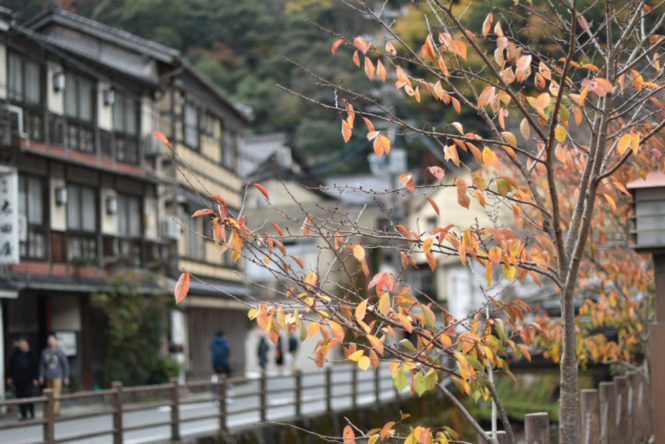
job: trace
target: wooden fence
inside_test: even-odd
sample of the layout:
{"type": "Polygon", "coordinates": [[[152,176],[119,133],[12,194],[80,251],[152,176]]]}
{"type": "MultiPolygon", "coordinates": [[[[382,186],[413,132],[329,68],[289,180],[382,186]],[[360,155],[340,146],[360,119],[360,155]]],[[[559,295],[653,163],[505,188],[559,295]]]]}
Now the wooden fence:
{"type": "MultiPolygon", "coordinates": [[[[581,391],[580,401],[579,436],[578,444],[638,444],[647,442],[652,433],[651,391],[647,378],[640,372],[630,372],[625,375],[616,377],[610,382],[601,382],[598,389],[585,389],[581,391]]],[[[532,413],[524,416],[526,444],[550,444],[552,440],[548,413],[532,413]]],[[[496,438],[499,444],[508,443],[505,431],[499,431],[496,438]]],[[[485,444],[488,442],[481,438],[478,443],[485,444]]]]}
{"type": "Polygon", "coordinates": [[[266,421],[269,408],[292,406],[295,417],[303,416],[303,405],[317,402],[325,404],[325,410],[315,412],[332,411],[334,399],[346,398],[353,408],[358,405],[360,395],[370,396],[373,402],[379,403],[386,390],[384,382],[391,381],[392,393],[396,395],[390,374],[381,371],[383,366],[361,379],[356,366],[341,366],[308,372],[295,371],[292,375],[262,376],[258,378],[237,377],[228,379],[222,376],[217,382],[199,381],[181,384],[174,378],[167,384],[127,387],[116,381],[110,389],[96,391],[65,394],[56,397],[51,389],[45,389],[42,396],[0,401],[0,408],[32,403],[42,405],[43,417],[22,422],[14,421],[0,424],[0,430],[13,429],[37,425],[43,426],[41,443],[52,444],[109,435],[113,437],[113,444],[121,444],[125,432],[170,425],[170,439],[176,441],[181,439],[181,426],[184,422],[217,419],[221,430],[226,430],[229,416],[252,412],[258,413],[259,421],[266,421]],[[88,431],[75,435],[55,436],[55,423],[108,415],[112,416],[112,428],[88,431]],[[170,407],[170,419],[129,426],[123,423],[123,413],[157,408],[166,406],[170,407]],[[84,412],[53,415],[54,401],[83,401],[91,398],[101,398],[104,402],[92,406],[84,412]],[[218,401],[217,406],[208,415],[183,418],[180,414],[181,405],[218,401]],[[254,397],[258,402],[250,407],[227,411],[227,400],[254,397]],[[166,393],[166,398],[160,401],[127,403],[126,398],[130,397],[153,396],[158,392],[166,393]],[[271,405],[268,396],[279,393],[293,393],[292,401],[271,405]],[[230,386],[239,387],[247,383],[257,385],[256,389],[232,394],[228,391],[230,386]],[[305,376],[319,375],[321,382],[314,384],[304,384],[305,376]],[[321,395],[303,399],[303,391],[321,389],[321,395]],[[341,382],[333,380],[333,375],[345,374],[349,379],[341,382]],[[269,382],[274,380],[289,380],[269,389],[269,382]],[[196,390],[207,392],[207,397],[189,396],[196,390]]]}

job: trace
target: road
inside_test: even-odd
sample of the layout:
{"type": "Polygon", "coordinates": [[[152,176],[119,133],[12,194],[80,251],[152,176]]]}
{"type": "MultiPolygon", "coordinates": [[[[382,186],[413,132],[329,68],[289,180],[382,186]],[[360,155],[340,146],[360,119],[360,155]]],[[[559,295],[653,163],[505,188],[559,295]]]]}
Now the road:
{"type": "MultiPolygon", "coordinates": [[[[232,430],[260,422],[259,397],[253,393],[260,391],[258,379],[233,387],[229,391],[229,399],[227,403],[227,426],[232,430]]],[[[219,430],[219,419],[193,419],[214,414],[220,410],[217,402],[202,399],[212,394],[199,392],[186,396],[182,395],[180,400],[202,398],[201,402],[181,405],[179,411],[181,419],[192,419],[181,424],[181,436],[186,437],[219,430]]],[[[282,421],[295,416],[295,406],[289,404],[295,401],[295,381],[292,375],[270,378],[267,382],[267,421],[282,421]]],[[[310,416],[325,412],[325,372],[303,374],[302,413],[310,416]]],[[[55,436],[58,440],[85,433],[112,429],[112,416],[108,415],[63,421],[55,423],[55,436]]],[[[332,409],[348,408],[352,405],[351,392],[351,374],[348,365],[332,372],[332,409]]],[[[168,421],[171,415],[170,405],[123,413],[123,423],[124,427],[168,421]]],[[[168,440],[170,436],[170,425],[164,425],[125,432],[123,443],[128,444],[140,444],[168,440]]],[[[42,442],[42,425],[32,425],[16,429],[0,430],[0,444],[42,442]]],[[[358,371],[358,406],[375,402],[373,371],[358,371]]],[[[387,366],[380,369],[381,380],[379,392],[381,400],[394,399],[395,391],[387,366]]],[[[103,404],[84,406],[69,405],[63,400],[62,407],[63,415],[103,409],[103,404]]],[[[108,434],[100,437],[66,442],[93,444],[112,444],[112,436],[108,434]]],[[[38,410],[37,417],[42,416],[38,410]]]]}

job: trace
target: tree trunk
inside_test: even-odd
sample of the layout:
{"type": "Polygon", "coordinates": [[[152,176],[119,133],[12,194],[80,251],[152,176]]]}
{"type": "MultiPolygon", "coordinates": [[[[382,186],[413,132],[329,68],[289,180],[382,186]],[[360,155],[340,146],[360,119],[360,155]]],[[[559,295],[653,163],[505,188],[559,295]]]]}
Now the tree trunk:
{"type": "Polygon", "coordinates": [[[561,294],[561,298],[563,329],[563,336],[560,366],[560,387],[559,410],[559,444],[575,444],[577,440],[577,428],[578,406],[577,396],[578,380],[578,371],[576,351],[575,326],[575,313],[572,289],[564,289],[561,294]]]}

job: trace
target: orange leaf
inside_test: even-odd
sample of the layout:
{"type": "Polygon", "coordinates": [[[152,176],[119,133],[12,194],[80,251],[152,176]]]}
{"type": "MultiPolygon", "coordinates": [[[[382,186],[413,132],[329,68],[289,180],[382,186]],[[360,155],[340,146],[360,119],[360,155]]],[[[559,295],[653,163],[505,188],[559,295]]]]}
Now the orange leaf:
{"type": "Polygon", "coordinates": [[[367,338],[371,345],[376,351],[379,355],[383,355],[384,353],[384,344],[375,336],[371,335],[367,335],[367,338]]]}
{"type": "Polygon", "coordinates": [[[269,195],[266,189],[261,184],[257,183],[256,183],[251,184],[255,187],[265,196],[266,200],[268,200],[269,202],[270,198],[269,195]]]}
{"type": "Polygon", "coordinates": [[[466,194],[468,187],[467,182],[462,178],[457,178],[455,182],[457,189],[458,199],[458,203],[462,206],[468,209],[470,205],[470,197],[466,194]]]}
{"type": "Polygon", "coordinates": [[[440,57],[438,59],[438,65],[443,74],[447,77],[448,75],[449,77],[449,72],[446,65],[445,64],[444,60],[440,57]]]}
{"type": "Polygon", "coordinates": [[[300,266],[300,268],[304,269],[304,262],[299,257],[295,255],[291,255],[290,257],[300,266]]]}
{"type": "Polygon", "coordinates": [[[389,41],[385,44],[385,48],[386,52],[393,56],[396,55],[396,50],[393,44],[389,41]]]}
{"type": "Polygon", "coordinates": [[[307,337],[312,338],[318,335],[320,331],[320,324],[317,322],[311,322],[307,327],[307,337]]]}
{"type": "Polygon", "coordinates": [[[409,173],[403,173],[399,178],[400,182],[410,191],[412,192],[415,190],[413,174],[409,173]]]}
{"type": "Polygon", "coordinates": [[[389,154],[391,147],[391,143],[389,138],[383,135],[379,135],[374,139],[373,146],[374,151],[377,156],[381,156],[384,154],[389,154]]]}
{"type": "Polygon", "coordinates": [[[332,46],[331,49],[332,54],[335,54],[337,51],[339,47],[344,41],[343,37],[335,41],[332,46]]]}
{"type": "Polygon", "coordinates": [[[172,145],[164,134],[158,131],[155,131],[153,134],[155,137],[170,148],[172,148],[172,145]]]}
{"type": "Polygon", "coordinates": [[[355,435],[353,430],[351,426],[350,425],[346,425],[343,431],[343,444],[355,444],[355,435]]]}
{"type": "Polygon", "coordinates": [[[430,198],[426,198],[438,216],[440,213],[440,211],[438,206],[435,201],[430,198]]]}
{"type": "Polygon", "coordinates": [[[369,57],[365,57],[364,62],[364,69],[366,74],[370,81],[371,80],[372,80],[375,74],[376,70],[376,69],[373,63],[369,57]]]}
{"type": "Polygon", "coordinates": [[[310,217],[307,217],[305,221],[302,226],[302,231],[304,235],[306,235],[310,234],[311,230],[311,226],[312,222],[310,217]]]}
{"type": "Polygon", "coordinates": [[[342,130],[341,130],[345,143],[348,143],[352,135],[352,129],[350,125],[348,124],[346,120],[342,120],[342,130]]]}
{"type": "Polygon", "coordinates": [[[328,322],[332,332],[335,337],[340,343],[343,342],[345,335],[344,329],[337,323],[331,320],[328,322]]]}
{"type": "Polygon", "coordinates": [[[280,226],[275,223],[272,223],[272,225],[278,233],[279,235],[283,237],[284,235],[284,233],[280,226]]]}
{"type": "Polygon", "coordinates": [[[488,34],[491,28],[491,27],[493,20],[493,16],[492,12],[489,12],[484,21],[482,27],[482,33],[483,37],[487,37],[488,34]]]}
{"type": "Polygon", "coordinates": [[[381,60],[379,60],[381,59],[377,60],[376,72],[379,79],[383,82],[385,82],[387,76],[387,72],[381,60]]]}
{"type": "Polygon", "coordinates": [[[174,291],[175,300],[176,304],[179,303],[187,297],[190,286],[190,272],[183,272],[176,283],[174,291]]]}
{"type": "Polygon", "coordinates": [[[198,210],[192,214],[191,218],[200,217],[198,216],[213,214],[215,213],[210,209],[200,209],[202,210],[198,210]]]}
{"type": "Polygon", "coordinates": [[[354,247],[353,245],[353,256],[359,261],[363,261],[365,257],[365,251],[363,247],[359,245],[355,245],[354,247]]]}
{"type": "Polygon", "coordinates": [[[352,59],[354,63],[357,67],[360,67],[360,63],[358,51],[356,49],[353,54],[352,59]]]}
{"type": "Polygon", "coordinates": [[[225,200],[219,196],[217,195],[209,195],[208,197],[212,199],[213,199],[221,204],[225,207],[227,206],[227,204],[225,200]]]}
{"type": "Polygon", "coordinates": [[[433,175],[436,179],[440,181],[444,178],[445,172],[442,167],[436,166],[431,166],[426,169],[430,172],[429,173],[433,175]]]}
{"type": "Polygon", "coordinates": [[[367,42],[364,38],[360,37],[355,37],[354,40],[354,46],[360,51],[365,55],[370,48],[372,43],[367,42]]]}

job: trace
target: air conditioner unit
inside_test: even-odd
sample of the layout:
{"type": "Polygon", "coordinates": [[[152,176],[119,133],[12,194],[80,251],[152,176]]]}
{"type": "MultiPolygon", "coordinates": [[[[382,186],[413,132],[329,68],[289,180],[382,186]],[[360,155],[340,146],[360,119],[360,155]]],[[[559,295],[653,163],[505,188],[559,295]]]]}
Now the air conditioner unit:
{"type": "Polygon", "coordinates": [[[169,239],[176,240],[180,239],[181,232],[181,228],[179,220],[172,216],[167,218],[167,219],[163,221],[163,236],[169,239]]]}
{"type": "Polygon", "coordinates": [[[11,128],[16,129],[19,137],[23,138],[27,138],[27,134],[24,132],[24,128],[23,123],[24,123],[23,114],[23,109],[17,105],[6,104],[5,107],[8,111],[11,122],[11,128]]]}
{"type": "Polygon", "coordinates": [[[144,156],[150,158],[158,157],[164,154],[164,144],[152,134],[144,137],[141,142],[144,156]]]}

